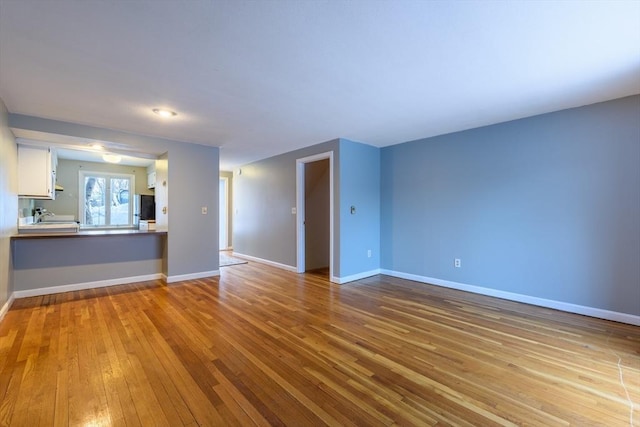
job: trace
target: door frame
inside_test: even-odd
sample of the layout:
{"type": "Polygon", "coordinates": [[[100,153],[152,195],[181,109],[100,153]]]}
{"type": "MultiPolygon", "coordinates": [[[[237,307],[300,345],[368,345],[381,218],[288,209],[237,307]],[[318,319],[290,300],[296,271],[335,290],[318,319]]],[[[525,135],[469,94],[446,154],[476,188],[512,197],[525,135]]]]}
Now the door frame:
{"type": "Polygon", "coordinates": [[[330,271],[329,274],[331,280],[334,276],[334,178],[334,170],[333,151],[322,153],[302,158],[296,160],[296,238],[297,242],[296,259],[296,271],[299,273],[305,273],[305,227],[304,223],[305,213],[305,164],[325,159],[329,159],[329,197],[330,201],[329,206],[329,220],[330,226],[329,231],[330,235],[329,250],[330,271]]]}
{"type": "MultiPolygon", "coordinates": [[[[229,177],[223,176],[219,176],[219,184],[222,180],[224,183],[224,207],[225,213],[224,218],[224,224],[222,224],[223,221],[219,221],[219,233],[220,229],[224,225],[225,235],[226,239],[225,246],[218,249],[221,250],[225,250],[230,248],[229,241],[229,177]]],[[[220,242],[220,235],[218,241],[220,242]]],[[[219,206],[219,211],[221,210],[219,206]]],[[[220,215],[220,211],[218,214],[220,215]]],[[[220,197],[217,198],[220,199],[220,197]]]]}

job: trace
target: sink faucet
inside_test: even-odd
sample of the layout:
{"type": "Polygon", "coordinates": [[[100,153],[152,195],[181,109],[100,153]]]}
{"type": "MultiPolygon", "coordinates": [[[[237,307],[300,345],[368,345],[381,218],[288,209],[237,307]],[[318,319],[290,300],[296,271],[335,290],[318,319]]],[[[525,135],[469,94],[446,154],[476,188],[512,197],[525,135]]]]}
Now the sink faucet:
{"type": "Polygon", "coordinates": [[[43,218],[49,216],[55,216],[55,214],[51,212],[49,212],[45,209],[39,209],[41,210],[36,210],[34,217],[35,223],[37,223],[42,222],[43,218]]]}

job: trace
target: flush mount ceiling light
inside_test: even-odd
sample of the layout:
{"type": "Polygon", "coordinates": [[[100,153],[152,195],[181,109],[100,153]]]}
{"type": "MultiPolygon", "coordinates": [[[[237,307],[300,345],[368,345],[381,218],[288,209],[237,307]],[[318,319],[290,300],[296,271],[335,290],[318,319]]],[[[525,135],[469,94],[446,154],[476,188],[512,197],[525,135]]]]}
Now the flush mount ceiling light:
{"type": "Polygon", "coordinates": [[[177,115],[177,113],[173,111],[162,109],[157,109],[157,108],[152,110],[154,113],[162,117],[167,118],[173,117],[177,115]]]}
{"type": "Polygon", "coordinates": [[[102,157],[104,161],[110,163],[119,163],[122,159],[122,157],[118,155],[112,154],[107,154],[103,154],[103,156],[102,157]]]}

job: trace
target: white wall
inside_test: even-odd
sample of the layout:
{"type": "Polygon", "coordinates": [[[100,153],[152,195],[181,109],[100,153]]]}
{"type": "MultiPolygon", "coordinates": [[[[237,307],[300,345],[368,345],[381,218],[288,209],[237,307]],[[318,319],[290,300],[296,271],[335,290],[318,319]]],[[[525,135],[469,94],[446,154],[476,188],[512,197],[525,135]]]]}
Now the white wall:
{"type": "Polygon", "coordinates": [[[233,172],[225,171],[220,171],[220,177],[227,178],[228,182],[227,195],[228,204],[227,209],[227,226],[228,246],[233,247],[233,189],[233,172]]]}
{"type": "Polygon", "coordinates": [[[18,203],[17,194],[17,148],[14,136],[8,126],[8,112],[4,103],[0,98],[0,317],[13,290],[11,257],[10,248],[10,236],[17,232],[18,203]]]}

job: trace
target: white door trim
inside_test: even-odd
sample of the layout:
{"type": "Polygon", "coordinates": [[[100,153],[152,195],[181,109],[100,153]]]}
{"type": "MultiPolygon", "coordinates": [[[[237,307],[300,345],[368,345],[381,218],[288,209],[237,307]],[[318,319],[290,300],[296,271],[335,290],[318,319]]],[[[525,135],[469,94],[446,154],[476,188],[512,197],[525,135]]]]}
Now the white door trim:
{"type": "Polygon", "coordinates": [[[296,269],[298,273],[305,273],[305,228],[304,224],[305,212],[305,164],[325,159],[329,159],[329,168],[330,184],[329,182],[330,200],[329,212],[330,220],[330,253],[329,257],[330,261],[330,278],[334,278],[334,177],[334,172],[333,151],[332,151],[301,158],[296,160],[296,235],[297,239],[296,264],[296,269]]]}
{"type": "MultiPolygon", "coordinates": [[[[223,218],[218,218],[223,220],[221,220],[219,226],[219,230],[224,227],[224,235],[226,238],[224,244],[218,249],[224,250],[229,248],[229,189],[229,178],[225,176],[220,176],[219,179],[224,182],[224,198],[224,209],[225,213],[223,218]]],[[[219,235],[219,242],[222,240],[219,235]]]]}

